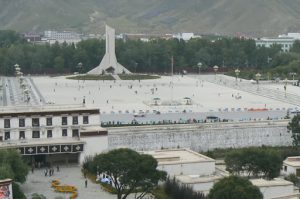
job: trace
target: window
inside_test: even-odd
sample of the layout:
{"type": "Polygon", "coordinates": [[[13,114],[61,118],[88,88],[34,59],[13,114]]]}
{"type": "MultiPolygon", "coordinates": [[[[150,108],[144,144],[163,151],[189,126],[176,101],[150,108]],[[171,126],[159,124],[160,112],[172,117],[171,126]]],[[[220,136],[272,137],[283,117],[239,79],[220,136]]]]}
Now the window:
{"type": "Polygon", "coordinates": [[[89,119],[88,116],[83,116],[83,124],[88,124],[89,123],[89,119]]]}
{"type": "Polygon", "coordinates": [[[40,126],[39,119],[40,118],[32,118],[32,126],[35,127],[39,127],[40,126]]]}
{"type": "Polygon", "coordinates": [[[38,131],[33,131],[32,134],[32,138],[40,138],[40,132],[38,131]]]}
{"type": "Polygon", "coordinates": [[[19,139],[25,139],[25,131],[20,131],[19,134],[19,139]]]}
{"type": "Polygon", "coordinates": [[[67,125],[67,117],[62,117],[62,125],[67,125]]]}
{"type": "Polygon", "coordinates": [[[19,118],[19,127],[25,127],[25,118],[19,118]]]}
{"type": "Polygon", "coordinates": [[[78,123],[78,116],[73,116],[73,123],[72,121],[73,125],[77,125],[78,123]]]}
{"type": "Polygon", "coordinates": [[[10,132],[5,132],[5,140],[9,140],[10,138],[10,132]]]}
{"type": "Polygon", "coordinates": [[[46,125],[48,126],[52,126],[52,119],[53,118],[49,117],[47,118],[46,119],[46,125]]]}
{"type": "Polygon", "coordinates": [[[79,137],[79,130],[77,129],[73,129],[72,132],[72,137],[79,137]]]}
{"type": "Polygon", "coordinates": [[[284,166],[284,171],[287,171],[287,166],[284,166]]]}
{"type": "Polygon", "coordinates": [[[62,129],[62,136],[67,136],[67,129],[62,129]]]}
{"type": "Polygon", "coordinates": [[[52,136],[52,130],[47,130],[47,138],[51,138],[52,136]]]}
{"type": "Polygon", "coordinates": [[[296,173],[297,177],[300,177],[300,169],[296,169],[296,173]]]}
{"type": "Polygon", "coordinates": [[[4,128],[10,128],[10,119],[4,119],[4,128]]]}

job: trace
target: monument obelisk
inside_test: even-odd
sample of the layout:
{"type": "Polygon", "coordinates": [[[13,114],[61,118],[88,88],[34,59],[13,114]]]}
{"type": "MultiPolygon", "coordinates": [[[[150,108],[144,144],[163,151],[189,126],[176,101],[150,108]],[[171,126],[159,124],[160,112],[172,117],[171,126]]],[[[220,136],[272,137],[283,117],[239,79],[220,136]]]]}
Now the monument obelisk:
{"type": "Polygon", "coordinates": [[[102,74],[121,74],[125,73],[126,74],[130,74],[131,72],[123,66],[117,62],[115,51],[115,29],[112,28],[107,25],[106,26],[106,51],[104,57],[103,57],[101,62],[100,65],[88,72],[87,74],[99,75],[102,74]]]}

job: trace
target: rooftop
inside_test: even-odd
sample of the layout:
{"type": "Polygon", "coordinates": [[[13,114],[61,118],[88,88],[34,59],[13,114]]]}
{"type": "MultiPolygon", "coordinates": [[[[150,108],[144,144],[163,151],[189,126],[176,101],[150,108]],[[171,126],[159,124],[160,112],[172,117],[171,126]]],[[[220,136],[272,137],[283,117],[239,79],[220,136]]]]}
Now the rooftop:
{"type": "Polygon", "coordinates": [[[273,180],[257,179],[250,179],[250,181],[251,181],[253,185],[260,187],[266,187],[283,186],[293,186],[293,183],[280,178],[274,178],[273,180]]]}
{"type": "Polygon", "coordinates": [[[300,167],[300,156],[291,156],[293,157],[288,157],[287,159],[283,161],[284,164],[295,167],[300,167]]]}
{"type": "Polygon", "coordinates": [[[32,105],[24,106],[0,106],[0,115],[4,115],[12,113],[14,114],[23,113],[40,113],[57,112],[61,112],[80,111],[94,111],[99,112],[99,109],[95,108],[90,108],[80,104],[73,105],[67,104],[69,105],[40,105],[30,106],[32,105]]]}
{"type": "Polygon", "coordinates": [[[152,155],[158,162],[158,165],[179,164],[191,163],[202,162],[215,162],[215,160],[203,155],[192,151],[188,149],[165,149],[167,150],[148,151],[142,152],[140,153],[152,155]]]}

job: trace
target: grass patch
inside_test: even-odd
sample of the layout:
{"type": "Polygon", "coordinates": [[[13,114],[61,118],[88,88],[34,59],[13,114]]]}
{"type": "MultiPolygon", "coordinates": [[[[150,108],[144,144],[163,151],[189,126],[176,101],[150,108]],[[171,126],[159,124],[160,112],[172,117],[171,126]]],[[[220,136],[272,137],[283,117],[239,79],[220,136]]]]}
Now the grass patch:
{"type": "Polygon", "coordinates": [[[125,80],[139,80],[154,79],[158,79],[161,77],[157,75],[140,74],[121,74],[119,75],[120,79],[125,80]]]}
{"type": "Polygon", "coordinates": [[[114,78],[110,75],[79,75],[75,76],[67,77],[67,79],[80,80],[114,80],[114,78]]]}

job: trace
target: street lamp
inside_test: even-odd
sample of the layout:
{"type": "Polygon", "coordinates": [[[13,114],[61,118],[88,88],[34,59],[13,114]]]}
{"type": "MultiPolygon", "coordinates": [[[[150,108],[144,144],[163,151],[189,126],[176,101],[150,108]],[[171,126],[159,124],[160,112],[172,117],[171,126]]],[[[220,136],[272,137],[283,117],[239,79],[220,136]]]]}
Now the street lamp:
{"type": "Polygon", "coordinates": [[[285,93],[285,97],[286,99],[286,94],[288,79],[287,81],[287,77],[284,81],[284,87],[285,93]]]}
{"type": "Polygon", "coordinates": [[[215,81],[216,79],[217,72],[219,68],[216,64],[213,68],[213,69],[215,73],[215,81]]]}
{"type": "Polygon", "coordinates": [[[198,72],[200,76],[200,69],[201,71],[202,63],[200,62],[197,64],[199,71],[198,72]]]}
{"type": "Polygon", "coordinates": [[[136,69],[138,65],[138,63],[136,62],[134,62],[135,73],[136,73],[136,69]]]}
{"type": "Polygon", "coordinates": [[[80,62],[77,64],[78,72],[81,73],[83,66],[84,65],[80,62]]]}
{"type": "Polygon", "coordinates": [[[238,83],[238,77],[240,73],[240,70],[238,68],[235,70],[236,78],[236,86],[238,83]]]}
{"type": "Polygon", "coordinates": [[[259,82],[261,75],[262,74],[258,73],[254,76],[256,77],[257,85],[257,92],[259,89],[259,82]]]}
{"type": "Polygon", "coordinates": [[[295,75],[297,75],[297,73],[293,72],[291,72],[290,74],[292,77],[293,82],[294,80],[295,75]]]}

